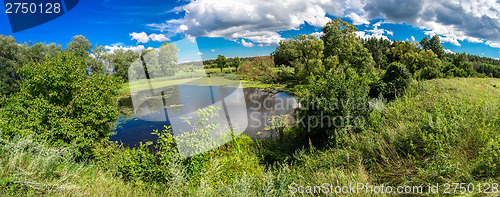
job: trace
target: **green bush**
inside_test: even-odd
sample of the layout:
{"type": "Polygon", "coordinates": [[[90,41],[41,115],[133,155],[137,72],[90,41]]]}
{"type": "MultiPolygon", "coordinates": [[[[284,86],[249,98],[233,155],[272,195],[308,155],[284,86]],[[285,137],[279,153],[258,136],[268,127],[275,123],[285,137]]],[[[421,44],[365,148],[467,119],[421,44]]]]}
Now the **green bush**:
{"type": "Polygon", "coordinates": [[[0,126],[5,136],[26,135],[33,134],[35,138],[46,141],[53,146],[75,146],[77,154],[77,159],[84,159],[94,156],[94,147],[99,144],[106,143],[108,138],[112,134],[111,127],[117,116],[116,103],[112,97],[118,88],[117,78],[96,74],[89,76],[85,75],[84,61],[69,53],[62,53],[54,57],[51,57],[41,63],[32,63],[25,66],[21,71],[25,79],[20,92],[9,99],[8,103],[4,106],[0,115],[0,121],[5,123],[0,126]]]}
{"type": "Polygon", "coordinates": [[[308,79],[308,85],[298,86],[297,96],[302,106],[299,110],[299,121],[298,126],[302,128],[315,146],[321,146],[329,144],[335,145],[337,130],[344,128],[351,130],[359,131],[365,126],[366,120],[369,116],[368,99],[369,87],[366,79],[357,75],[356,70],[352,68],[347,68],[346,70],[340,69],[336,72],[332,71],[327,72],[324,76],[320,76],[311,75],[308,79]]]}
{"type": "Polygon", "coordinates": [[[407,70],[405,65],[398,63],[394,62],[389,65],[385,74],[382,79],[382,80],[386,85],[384,95],[387,98],[393,98],[396,96],[400,96],[404,93],[405,89],[409,86],[412,81],[412,77],[408,70],[407,70]]]}

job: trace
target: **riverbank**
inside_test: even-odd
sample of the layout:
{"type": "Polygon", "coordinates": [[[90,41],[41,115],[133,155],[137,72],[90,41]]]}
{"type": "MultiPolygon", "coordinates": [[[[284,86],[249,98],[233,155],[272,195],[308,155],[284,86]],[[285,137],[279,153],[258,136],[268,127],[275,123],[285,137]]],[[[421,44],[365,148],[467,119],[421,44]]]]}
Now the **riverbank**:
{"type": "Polygon", "coordinates": [[[223,76],[217,76],[213,77],[207,78],[198,77],[170,80],[166,79],[166,80],[153,81],[150,83],[145,82],[141,83],[133,83],[131,86],[128,82],[122,84],[120,89],[116,92],[118,93],[117,99],[124,97],[130,97],[130,90],[139,91],[147,90],[151,88],[155,89],[173,85],[187,85],[210,86],[216,86],[239,87],[241,83],[241,88],[258,88],[268,90],[285,91],[289,91],[285,84],[265,83],[256,81],[240,80],[228,79],[223,76]]]}

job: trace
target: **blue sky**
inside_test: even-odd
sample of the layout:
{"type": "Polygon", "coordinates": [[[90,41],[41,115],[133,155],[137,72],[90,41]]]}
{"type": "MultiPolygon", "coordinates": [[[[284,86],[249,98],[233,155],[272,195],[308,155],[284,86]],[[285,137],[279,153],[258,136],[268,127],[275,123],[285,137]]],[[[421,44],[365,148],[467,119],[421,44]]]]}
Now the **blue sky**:
{"type": "Polygon", "coordinates": [[[117,48],[136,50],[150,47],[157,48],[164,42],[177,42],[180,49],[180,61],[191,59],[207,59],[216,58],[219,53],[229,57],[239,56],[241,57],[270,54],[281,40],[301,34],[318,34],[325,23],[339,16],[343,21],[353,22],[359,30],[358,35],[362,37],[382,37],[392,40],[419,40],[426,36],[439,35],[442,39],[442,44],[445,49],[458,53],[463,52],[500,59],[500,4],[493,0],[487,0],[479,4],[475,0],[455,2],[446,0],[419,0],[415,1],[395,0],[352,0],[348,1],[326,0],[322,1],[316,0],[243,0],[235,1],[225,0],[171,1],[89,0],[79,2],[74,9],[54,20],[24,31],[13,33],[4,7],[0,6],[0,34],[14,36],[18,42],[34,41],[59,44],[64,47],[74,35],[84,35],[94,44],[104,45],[110,51],[117,48]],[[184,39],[192,42],[179,41],[184,39]]]}

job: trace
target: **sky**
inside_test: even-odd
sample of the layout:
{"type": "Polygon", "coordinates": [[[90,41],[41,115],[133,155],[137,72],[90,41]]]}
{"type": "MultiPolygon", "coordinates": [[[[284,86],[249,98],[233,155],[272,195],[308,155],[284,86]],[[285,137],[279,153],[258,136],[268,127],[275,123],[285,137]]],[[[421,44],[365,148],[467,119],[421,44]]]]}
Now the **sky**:
{"type": "Polygon", "coordinates": [[[321,27],[331,20],[337,18],[354,24],[358,29],[357,35],[364,38],[373,37],[400,40],[420,41],[424,36],[440,35],[443,48],[449,53],[466,53],[495,58],[500,58],[500,3],[495,0],[352,0],[345,1],[333,0],[201,0],[194,1],[184,0],[169,1],[137,0],[82,0],[72,10],[53,20],[30,29],[13,33],[4,7],[0,5],[0,35],[13,35],[18,43],[32,41],[59,44],[64,48],[74,35],[84,35],[91,43],[101,45],[111,52],[119,48],[137,51],[147,48],[159,48],[163,42],[174,42],[179,49],[179,62],[184,61],[215,58],[220,54],[230,57],[238,56],[245,57],[260,55],[269,55],[276,47],[280,40],[288,39],[299,34],[321,35],[321,27]]]}

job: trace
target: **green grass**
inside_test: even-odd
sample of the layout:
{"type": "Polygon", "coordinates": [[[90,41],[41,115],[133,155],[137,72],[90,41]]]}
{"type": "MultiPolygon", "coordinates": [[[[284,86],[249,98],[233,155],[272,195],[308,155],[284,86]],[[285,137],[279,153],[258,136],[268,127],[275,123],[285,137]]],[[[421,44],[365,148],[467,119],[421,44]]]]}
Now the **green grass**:
{"type": "MultiPolygon", "coordinates": [[[[472,183],[500,183],[500,79],[482,78],[455,78],[453,79],[437,79],[414,83],[405,94],[376,111],[372,112],[369,122],[371,126],[358,133],[346,131],[340,141],[341,146],[327,149],[316,149],[313,144],[296,149],[296,140],[293,128],[287,129],[282,140],[264,140],[257,143],[244,136],[239,137],[236,142],[231,142],[208,153],[210,155],[196,179],[189,178],[182,164],[178,164],[171,182],[167,184],[125,181],[113,169],[113,162],[93,163],[75,163],[70,160],[71,153],[68,149],[46,148],[39,143],[29,139],[0,140],[0,195],[11,196],[22,195],[79,196],[291,196],[289,185],[293,183],[300,185],[319,185],[326,183],[337,185],[346,185],[359,182],[374,185],[422,185],[457,182],[472,183]],[[280,152],[277,147],[283,149],[290,148],[291,152],[280,152]],[[276,158],[270,163],[270,157],[276,158]]],[[[212,82],[216,84],[227,84],[223,78],[212,82]]],[[[344,196],[358,196],[362,194],[347,194],[344,196]]],[[[338,196],[333,193],[325,196],[338,196]]],[[[482,197],[486,194],[475,194],[482,197]]]]}

